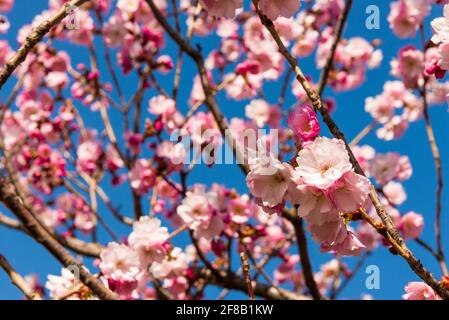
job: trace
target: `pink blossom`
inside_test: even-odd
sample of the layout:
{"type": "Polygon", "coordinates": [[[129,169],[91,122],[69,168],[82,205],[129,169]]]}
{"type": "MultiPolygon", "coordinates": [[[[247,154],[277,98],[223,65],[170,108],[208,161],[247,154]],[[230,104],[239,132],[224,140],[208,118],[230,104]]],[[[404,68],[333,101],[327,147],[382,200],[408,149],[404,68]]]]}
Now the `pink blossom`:
{"type": "Polygon", "coordinates": [[[364,204],[367,198],[367,196],[370,190],[370,183],[368,179],[363,176],[350,171],[344,174],[341,179],[334,183],[331,190],[330,197],[333,201],[335,205],[340,211],[347,212],[354,212],[364,204]]]}
{"type": "Polygon", "coordinates": [[[171,57],[167,55],[162,55],[158,57],[156,62],[159,73],[160,71],[162,74],[166,74],[170,72],[174,67],[174,65],[173,61],[171,57]]]}
{"type": "Polygon", "coordinates": [[[227,19],[224,19],[219,21],[217,28],[217,35],[223,38],[234,38],[238,33],[239,25],[236,21],[227,19]]]}
{"type": "Polygon", "coordinates": [[[12,51],[9,45],[8,41],[2,40],[0,40],[0,65],[3,65],[9,58],[12,52],[12,51]]]}
{"type": "Polygon", "coordinates": [[[1,0],[0,3],[0,12],[4,13],[9,12],[12,8],[14,4],[14,0],[1,0]]]}
{"type": "Polygon", "coordinates": [[[185,253],[179,248],[175,247],[166,255],[165,259],[160,262],[154,262],[151,266],[149,270],[153,277],[157,279],[163,279],[176,277],[185,274],[186,269],[188,268],[187,257],[185,253]]]}
{"type": "Polygon", "coordinates": [[[317,44],[319,36],[319,33],[315,30],[307,30],[303,37],[302,37],[297,41],[292,49],[292,53],[297,56],[301,57],[305,57],[311,55],[317,44]]]}
{"type": "Polygon", "coordinates": [[[400,49],[399,54],[398,67],[399,75],[403,78],[404,82],[407,87],[412,88],[416,85],[418,80],[422,77],[424,70],[424,56],[422,51],[418,50],[413,46],[407,46],[400,49]]]}
{"type": "Polygon", "coordinates": [[[133,224],[133,230],[128,238],[129,245],[139,254],[143,270],[153,261],[160,261],[163,259],[165,252],[164,244],[168,239],[169,234],[167,228],[161,226],[161,222],[159,219],[146,217],[141,217],[139,221],[133,224]]]}
{"type": "Polygon", "coordinates": [[[101,252],[100,257],[101,261],[99,267],[102,273],[107,280],[111,289],[122,295],[128,296],[138,286],[138,277],[141,270],[140,268],[139,257],[136,252],[126,245],[112,242],[101,252]]]}
{"type": "Polygon", "coordinates": [[[269,119],[270,113],[270,107],[266,101],[262,100],[252,100],[250,104],[246,106],[246,116],[252,120],[256,123],[258,127],[262,127],[266,124],[269,119]]]}
{"type": "Polygon", "coordinates": [[[177,213],[182,220],[194,233],[198,238],[201,237],[211,238],[211,237],[219,234],[223,228],[223,223],[220,217],[215,214],[211,205],[209,202],[208,196],[205,192],[203,187],[197,187],[192,191],[187,193],[187,196],[177,208],[177,213]]]}
{"type": "Polygon", "coordinates": [[[86,202],[81,198],[75,195],[69,193],[65,193],[56,198],[56,206],[60,211],[60,215],[62,214],[66,217],[71,217],[73,220],[74,226],[79,229],[86,233],[88,233],[92,231],[96,224],[96,220],[95,215],[90,208],[86,202]]]}
{"type": "Polygon", "coordinates": [[[320,189],[301,184],[301,182],[297,182],[298,193],[296,197],[297,201],[300,205],[298,208],[298,215],[301,217],[309,217],[312,222],[316,224],[321,224],[324,222],[331,221],[335,220],[339,218],[338,214],[332,210],[334,206],[333,205],[327,194],[320,189]]]}
{"type": "Polygon", "coordinates": [[[227,60],[231,62],[236,62],[239,58],[241,55],[241,49],[239,43],[236,39],[224,39],[221,44],[221,53],[215,56],[217,60],[215,64],[216,68],[223,68],[225,65],[227,60]]]}
{"type": "Polygon", "coordinates": [[[333,252],[340,255],[346,256],[359,255],[365,247],[363,243],[351,232],[347,232],[346,236],[341,242],[337,243],[329,243],[321,244],[321,251],[326,252],[333,252]]]}
{"type": "Polygon", "coordinates": [[[371,174],[377,182],[381,185],[385,185],[389,182],[395,179],[399,179],[401,181],[408,179],[412,173],[412,169],[408,157],[400,155],[396,153],[391,152],[384,154],[377,154],[371,161],[369,170],[371,174]]]}
{"type": "Polygon", "coordinates": [[[399,224],[399,228],[402,232],[404,237],[404,239],[414,239],[418,238],[421,234],[424,227],[424,221],[423,216],[412,211],[401,217],[399,224]]]}
{"type": "Polygon", "coordinates": [[[105,151],[106,159],[106,165],[109,170],[114,171],[118,170],[124,166],[124,162],[117,150],[113,145],[108,145],[106,148],[106,153],[105,151]]]}
{"type": "Polygon", "coordinates": [[[394,205],[401,205],[407,198],[407,196],[403,187],[402,184],[394,181],[391,181],[385,185],[382,190],[384,194],[387,198],[390,203],[394,205]]]}
{"type": "Polygon", "coordinates": [[[378,246],[379,242],[381,239],[381,237],[373,227],[367,223],[363,223],[357,228],[356,233],[357,237],[363,244],[366,248],[368,250],[373,250],[378,246]]]}
{"type": "Polygon", "coordinates": [[[93,173],[97,167],[97,162],[100,157],[102,153],[101,146],[98,141],[92,140],[87,140],[79,145],[77,151],[77,166],[80,170],[85,172],[89,174],[93,173]]]}
{"type": "Polygon", "coordinates": [[[251,216],[252,212],[250,202],[248,195],[241,195],[243,196],[231,200],[229,206],[229,212],[231,216],[231,220],[235,223],[239,224],[243,224],[247,222],[251,216]]]}
{"type": "Polygon", "coordinates": [[[140,154],[141,150],[141,146],[144,140],[142,134],[129,131],[126,131],[124,135],[124,140],[125,138],[127,148],[130,150],[132,155],[136,155],[140,154]]]}
{"type": "Polygon", "coordinates": [[[274,20],[280,16],[286,17],[288,18],[293,16],[300,8],[301,4],[299,0],[259,0],[259,7],[260,9],[269,19],[274,20]]]}
{"type": "Polygon", "coordinates": [[[302,273],[297,269],[299,265],[300,260],[299,255],[291,255],[284,258],[284,260],[277,268],[274,272],[274,279],[276,284],[283,284],[288,281],[292,281],[296,287],[301,287],[304,283],[304,279],[302,273]]]}
{"type": "Polygon", "coordinates": [[[282,163],[270,155],[268,156],[261,156],[253,159],[250,165],[250,171],[247,176],[246,181],[251,192],[260,202],[264,209],[271,209],[276,211],[281,209],[284,203],[284,199],[290,186],[292,185],[291,176],[294,169],[288,164],[282,163]]]}
{"type": "Polygon", "coordinates": [[[426,17],[430,10],[429,0],[400,0],[391,4],[390,9],[390,13],[388,17],[388,21],[390,25],[394,32],[397,36],[402,38],[411,37],[415,34],[423,20],[426,17]]]}
{"type": "Polygon", "coordinates": [[[305,184],[319,188],[324,189],[328,188],[346,173],[352,170],[352,166],[349,161],[349,157],[344,144],[341,140],[319,137],[299,152],[296,160],[299,166],[295,169],[303,179],[305,184]]]}
{"type": "Polygon", "coordinates": [[[439,17],[432,20],[431,25],[434,32],[434,34],[431,39],[432,43],[438,44],[442,43],[449,42],[449,5],[445,5],[444,8],[443,13],[444,11],[444,17],[439,17]]]}
{"type": "Polygon", "coordinates": [[[118,0],[117,4],[117,8],[126,13],[134,13],[138,10],[139,6],[140,0],[118,0]]]}
{"type": "Polygon", "coordinates": [[[439,46],[439,57],[440,57],[439,61],[439,65],[442,69],[447,70],[449,70],[449,42],[445,42],[439,46]]]}
{"type": "Polygon", "coordinates": [[[439,300],[439,298],[432,288],[425,283],[423,282],[411,282],[407,284],[407,285],[404,289],[406,293],[402,297],[406,300],[439,300]]]}
{"type": "Polygon", "coordinates": [[[400,156],[399,161],[397,169],[397,176],[398,180],[402,181],[406,180],[410,178],[413,172],[413,168],[412,167],[408,156],[400,156]]]}
{"type": "Polygon", "coordinates": [[[119,47],[122,43],[126,34],[126,30],[123,19],[118,15],[112,15],[104,26],[103,29],[103,33],[105,41],[109,47],[119,47]]]}
{"type": "Polygon", "coordinates": [[[388,122],[384,124],[384,126],[376,130],[376,134],[379,139],[382,139],[386,141],[390,141],[394,139],[398,139],[401,138],[408,127],[409,126],[409,122],[404,118],[398,115],[397,115],[393,117],[388,121],[388,122]]]}
{"type": "Polygon", "coordinates": [[[229,83],[225,89],[228,96],[233,99],[237,100],[241,100],[245,99],[252,98],[257,95],[257,89],[261,89],[260,88],[262,84],[262,78],[258,73],[257,75],[249,74],[247,75],[246,79],[241,76],[237,76],[234,74],[229,74],[225,76],[224,81],[225,82],[229,83]]]}
{"type": "Polygon", "coordinates": [[[315,112],[309,105],[302,105],[297,107],[294,111],[289,114],[287,121],[289,126],[297,136],[301,138],[305,142],[309,141],[318,136],[320,131],[320,126],[319,121],[315,112]]]}
{"type": "Polygon", "coordinates": [[[366,174],[369,174],[369,161],[373,159],[375,155],[375,151],[371,146],[367,145],[362,145],[364,146],[356,146],[352,147],[352,150],[355,157],[357,161],[366,174]]]}
{"type": "Polygon", "coordinates": [[[201,0],[201,2],[205,7],[209,14],[219,17],[232,18],[235,16],[237,9],[241,8],[243,4],[243,0],[201,0]]]}
{"type": "Polygon", "coordinates": [[[342,220],[341,219],[335,221],[327,222],[320,225],[310,225],[309,228],[312,234],[313,239],[321,244],[321,250],[324,252],[336,252],[334,253],[347,256],[354,255],[358,255],[364,247],[364,246],[356,237],[353,233],[347,230],[342,220]]]}
{"type": "MultiPolygon", "coordinates": [[[[47,280],[45,287],[49,292],[50,298],[55,299],[59,298],[64,297],[72,291],[79,283],[79,279],[76,279],[75,274],[65,268],[61,268],[61,276],[48,275],[47,280]]],[[[79,291],[70,295],[67,299],[70,300],[79,300],[81,299],[79,291]]]]}
{"type": "Polygon", "coordinates": [[[146,194],[154,184],[156,176],[153,168],[150,161],[145,159],[138,159],[129,173],[129,178],[131,187],[140,195],[146,194]]]}
{"type": "Polygon", "coordinates": [[[176,110],[175,102],[173,100],[162,95],[154,97],[149,101],[149,107],[148,111],[153,114],[155,115],[170,114],[174,113],[176,110]]]}
{"type": "Polygon", "coordinates": [[[3,34],[8,32],[9,28],[10,28],[10,24],[8,18],[5,16],[0,14],[0,34],[3,33],[3,34]]]}

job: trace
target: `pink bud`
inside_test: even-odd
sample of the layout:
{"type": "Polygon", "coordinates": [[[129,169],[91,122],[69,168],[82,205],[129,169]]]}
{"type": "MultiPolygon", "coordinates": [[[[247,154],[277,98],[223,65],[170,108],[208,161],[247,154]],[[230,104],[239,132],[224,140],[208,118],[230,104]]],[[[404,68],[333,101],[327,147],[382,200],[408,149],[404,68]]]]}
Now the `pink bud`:
{"type": "Polygon", "coordinates": [[[90,72],[87,77],[88,80],[91,81],[97,79],[98,79],[99,75],[99,74],[98,70],[97,70],[90,72]]]}
{"type": "Polygon", "coordinates": [[[303,105],[297,107],[294,111],[289,114],[287,121],[290,128],[298,137],[305,141],[309,141],[318,136],[320,132],[320,125],[316,114],[314,110],[308,105],[303,105]]]}
{"type": "Polygon", "coordinates": [[[157,119],[156,121],[155,119],[154,125],[153,123],[155,129],[157,132],[161,132],[163,128],[163,123],[161,119],[157,119]]]}
{"type": "Polygon", "coordinates": [[[220,239],[218,240],[213,240],[211,243],[211,249],[217,257],[218,256],[222,256],[222,255],[225,250],[226,249],[224,244],[222,240],[220,239]]]}
{"type": "Polygon", "coordinates": [[[251,74],[258,74],[260,71],[260,65],[257,61],[253,61],[249,60],[241,63],[237,65],[236,70],[236,74],[240,75],[251,74]]]}

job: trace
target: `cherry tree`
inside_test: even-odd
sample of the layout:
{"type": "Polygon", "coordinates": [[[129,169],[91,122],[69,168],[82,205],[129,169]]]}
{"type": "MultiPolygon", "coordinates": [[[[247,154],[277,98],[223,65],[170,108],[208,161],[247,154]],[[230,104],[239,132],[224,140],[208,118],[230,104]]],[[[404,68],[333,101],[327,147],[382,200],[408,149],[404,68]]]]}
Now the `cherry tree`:
{"type": "MultiPolygon", "coordinates": [[[[443,172],[439,148],[429,113],[430,106],[446,104],[449,91],[449,82],[444,80],[449,66],[449,0],[392,0],[388,13],[388,25],[396,37],[411,41],[392,57],[384,57],[379,41],[369,41],[361,35],[345,38],[345,28],[353,0],[48,0],[48,9],[20,28],[15,41],[0,40],[0,150],[0,180],[0,225],[22,232],[44,247],[61,265],[61,274],[50,274],[42,282],[35,276],[18,274],[9,258],[0,254],[0,266],[28,299],[188,299],[215,298],[204,294],[208,286],[220,287],[219,300],[238,290],[251,299],[336,299],[374,250],[385,251],[404,260],[416,276],[404,287],[404,299],[432,300],[449,299],[449,277],[442,238],[443,172]],[[403,182],[411,178],[414,169],[408,156],[390,148],[389,140],[399,140],[410,126],[424,121],[430,151],[435,162],[425,169],[437,173],[436,198],[422,200],[435,203],[435,213],[399,212],[408,195],[403,182]],[[373,121],[349,141],[334,118],[334,114],[352,112],[344,108],[336,109],[335,95],[354,90],[370,80],[370,72],[388,59],[392,80],[385,80],[382,91],[361,101],[373,121]],[[206,176],[211,169],[224,170],[223,165],[238,167],[241,172],[225,184],[202,184],[192,178],[197,171],[206,176]],[[408,247],[411,242],[419,244],[436,263],[430,268],[408,247]],[[320,266],[310,257],[311,240],[331,259],[320,266]],[[370,133],[392,150],[382,153],[362,141],[370,133]],[[434,224],[434,246],[421,237],[424,224],[434,224]],[[306,73],[303,68],[304,60],[312,58],[320,73],[306,73]],[[244,102],[244,116],[230,116],[229,108],[244,102]],[[234,179],[245,181],[246,190],[237,190],[232,184],[234,179]],[[352,269],[342,260],[343,256],[357,262],[352,269]],[[439,11],[439,18],[431,19],[431,9],[439,11]],[[199,37],[209,45],[199,46],[199,37]],[[280,90],[266,89],[272,83],[280,90]]],[[[14,0],[0,0],[0,33],[8,34],[11,23],[7,18],[14,8],[14,0]]]]}

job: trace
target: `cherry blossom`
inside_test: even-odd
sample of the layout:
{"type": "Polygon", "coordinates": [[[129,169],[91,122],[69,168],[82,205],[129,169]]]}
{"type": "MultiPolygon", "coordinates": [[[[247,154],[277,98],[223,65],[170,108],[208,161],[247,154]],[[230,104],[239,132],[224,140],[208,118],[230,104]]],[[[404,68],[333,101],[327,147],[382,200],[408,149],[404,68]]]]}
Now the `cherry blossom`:
{"type": "Polygon", "coordinates": [[[406,292],[407,293],[403,295],[403,299],[408,300],[438,300],[438,297],[432,289],[426,284],[422,282],[411,282],[404,288],[406,292]]]}
{"type": "Polygon", "coordinates": [[[216,0],[201,0],[205,7],[211,15],[228,18],[232,18],[235,16],[236,10],[242,7],[243,0],[222,0],[224,1],[216,0]]]}
{"type": "Polygon", "coordinates": [[[420,236],[424,226],[424,221],[423,216],[414,212],[410,212],[401,217],[400,224],[400,228],[403,234],[405,239],[414,239],[419,237],[420,236]]]}
{"type": "Polygon", "coordinates": [[[298,153],[297,162],[299,166],[295,169],[307,185],[322,189],[327,189],[347,172],[351,171],[352,167],[349,161],[349,157],[346,151],[344,143],[342,141],[330,139],[323,137],[318,137],[313,143],[308,145],[298,153]]]}
{"type": "Polygon", "coordinates": [[[168,233],[167,228],[161,226],[161,221],[155,218],[143,217],[137,222],[133,224],[133,232],[129,234],[128,240],[129,244],[135,251],[139,253],[140,259],[144,264],[143,268],[151,262],[156,261],[160,261],[164,256],[164,252],[165,250],[164,245],[168,238],[168,233]]]}
{"type": "Polygon", "coordinates": [[[280,16],[286,17],[288,18],[292,16],[299,10],[301,3],[297,0],[272,0],[274,1],[266,0],[259,0],[259,7],[263,13],[273,20],[280,16]]]}
{"type": "Polygon", "coordinates": [[[311,107],[307,105],[303,105],[296,108],[289,116],[287,121],[289,126],[294,132],[300,138],[305,142],[309,141],[319,135],[320,129],[320,125],[316,114],[311,107]]]}

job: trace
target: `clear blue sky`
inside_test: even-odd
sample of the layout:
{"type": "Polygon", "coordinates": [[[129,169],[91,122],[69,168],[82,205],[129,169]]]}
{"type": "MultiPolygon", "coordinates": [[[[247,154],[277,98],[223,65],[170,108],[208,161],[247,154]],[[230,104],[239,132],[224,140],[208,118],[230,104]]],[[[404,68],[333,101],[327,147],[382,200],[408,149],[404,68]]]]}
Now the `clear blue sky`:
{"type": "MultiPolygon", "coordinates": [[[[356,0],[354,4],[344,36],[362,36],[368,39],[380,38],[382,43],[381,47],[385,57],[381,67],[368,73],[368,81],[359,89],[338,95],[329,90],[325,94],[337,98],[337,110],[334,115],[336,121],[349,138],[353,137],[372,120],[364,111],[364,98],[380,94],[384,82],[391,78],[389,74],[389,61],[403,44],[418,43],[413,40],[400,40],[394,36],[389,28],[386,20],[388,13],[387,1],[378,2],[381,10],[381,30],[366,30],[365,25],[365,8],[374,2],[366,0],[356,0]]],[[[408,194],[408,199],[400,209],[402,213],[412,210],[423,214],[426,222],[423,238],[434,246],[433,227],[435,200],[436,176],[423,122],[412,123],[402,140],[390,142],[379,141],[372,133],[364,142],[371,145],[379,152],[397,151],[409,156],[414,170],[413,177],[404,184],[408,194]]],[[[380,248],[368,259],[367,264],[375,264],[381,269],[381,290],[366,290],[364,269],[352,281],[340,297],[345,298],[359,298],[362,293],[368,293],[377,299],[399,299],[407,282],[419,280],[400,257],[392,256],[385,248],[380,248]]],[[[47,274],[60,274],[60,265],[44,248],[25,235],[0,226],[0,253],[4,254],[21,274],[37,273],[44,283],[47,274]]],[[[199,167],[194,170],[188,181],[210,184],[214,182],[222,183],[229,187],[234,187],[243,192],[248,192],[243,177],[237,166],[221,165],[211,168],[199,167]]],[[[6,37],[14,46],[18,29],[47,7],[47,0],[17,0],[14,9],[8,16],[12,26],[6,37]]],[[[430,112],[442,156],[445,181],[449,181],[449,169],[446,165],[449,158],[449,149],[445,143],[449,126],[448,107],[445,105],[432,108],[430,112]]],[[[241,102],[230,102],[221,96],[219,100],[222,109],[227,117],[244,116],[244,107],[247,101],[241,102]]],[[[191,88],[191,81],[196,71],[191,61],[187,60],[188,66],[183,74],[180,101],[187,101],[191,88]]],[[[8,278],[0,271],[0,299],[14,299],[22,297],[19,291],[10,284],[8,278]]],[[[440,277],[439,268],[431,256],[413,243],[409,243],[411,248],[430,270],[440,277]]],[[[87,62],[87,49],[58,43],[58,47],[70,50],[73,65],[79,62],[87,62]]],[[[449,249],[447,233],[449,220],[447,200],[449,193],[449,188],[445,188],[443,194],[443,244],[449,249]]],[[[107,188],[113,199],[121,199],[116,203],[122,203],[122,212],[131,211],[129,192],[107,188]]],[[[313,266],[316,271],[320,264],[330,259],[330,255],[321,255],[316,245],[309,241],[313,266]]],[[[120,79],[125,92],[129,95],[137,85],[135,75],[120,79]]],[[[206,51],[218,43],[217,38],[195,38],[194,42],[200,43],[206,51]]],[[[116,224],[110,216],[106,211],[105,216],[121,237],[129,234],[129,229],[116,224]]],[[[83,111],[88,124],[94,127],[99,125],[99,115],[83,111]]],[[[303,62],[304,69],[316,79],[318,74],[315,70],[313,60],[308,59],[303,62]]],[[[267,100],[273,102],[277,101],[277,95],[271,97],[267,92],[279,92],[279,85],[266,85],[267,100]]],[[[2,91],[0,99],[4,100],[14,82],[11,78],[8,84],[2,91]]],[[[169,42],[166,51],[174,58],[177,53],[175,46],[169,42]]],[[[218,290],[212,289],[207,291],[207,297],[212,299],[216,297],[218,290]]],[[[176,239],[176,244],[181,247],[187,244],[186,239],[181,237],[176,239]]],[[[121,127],[120,119],[113,115],[112,120],[117,128],[121,127]]],[[[171,84],[172,73],[168,79],[160,78],[161,83],[171,84]]],[[[441,15],[442,7],[437,7],[432,16],[441,15]]],[[[246,298],[241,294],[236,293],[228,296],[234,298],[246,298]]],[[[104,242],[108,241],[107,235],[101,234],[99,239],[104,242]]],[[[344,259],[351,266],[357,259],[344,259]]],[[[286,103],[295,103],[291,94],[286,103]]],[[[427,22],[426,35],[431,33],[427,22]]],[[[187,105],[181,105],[182,110],[186,110],[187,105]]],[[[146,96],[151,97],[152,92],[146,96]]]]}

